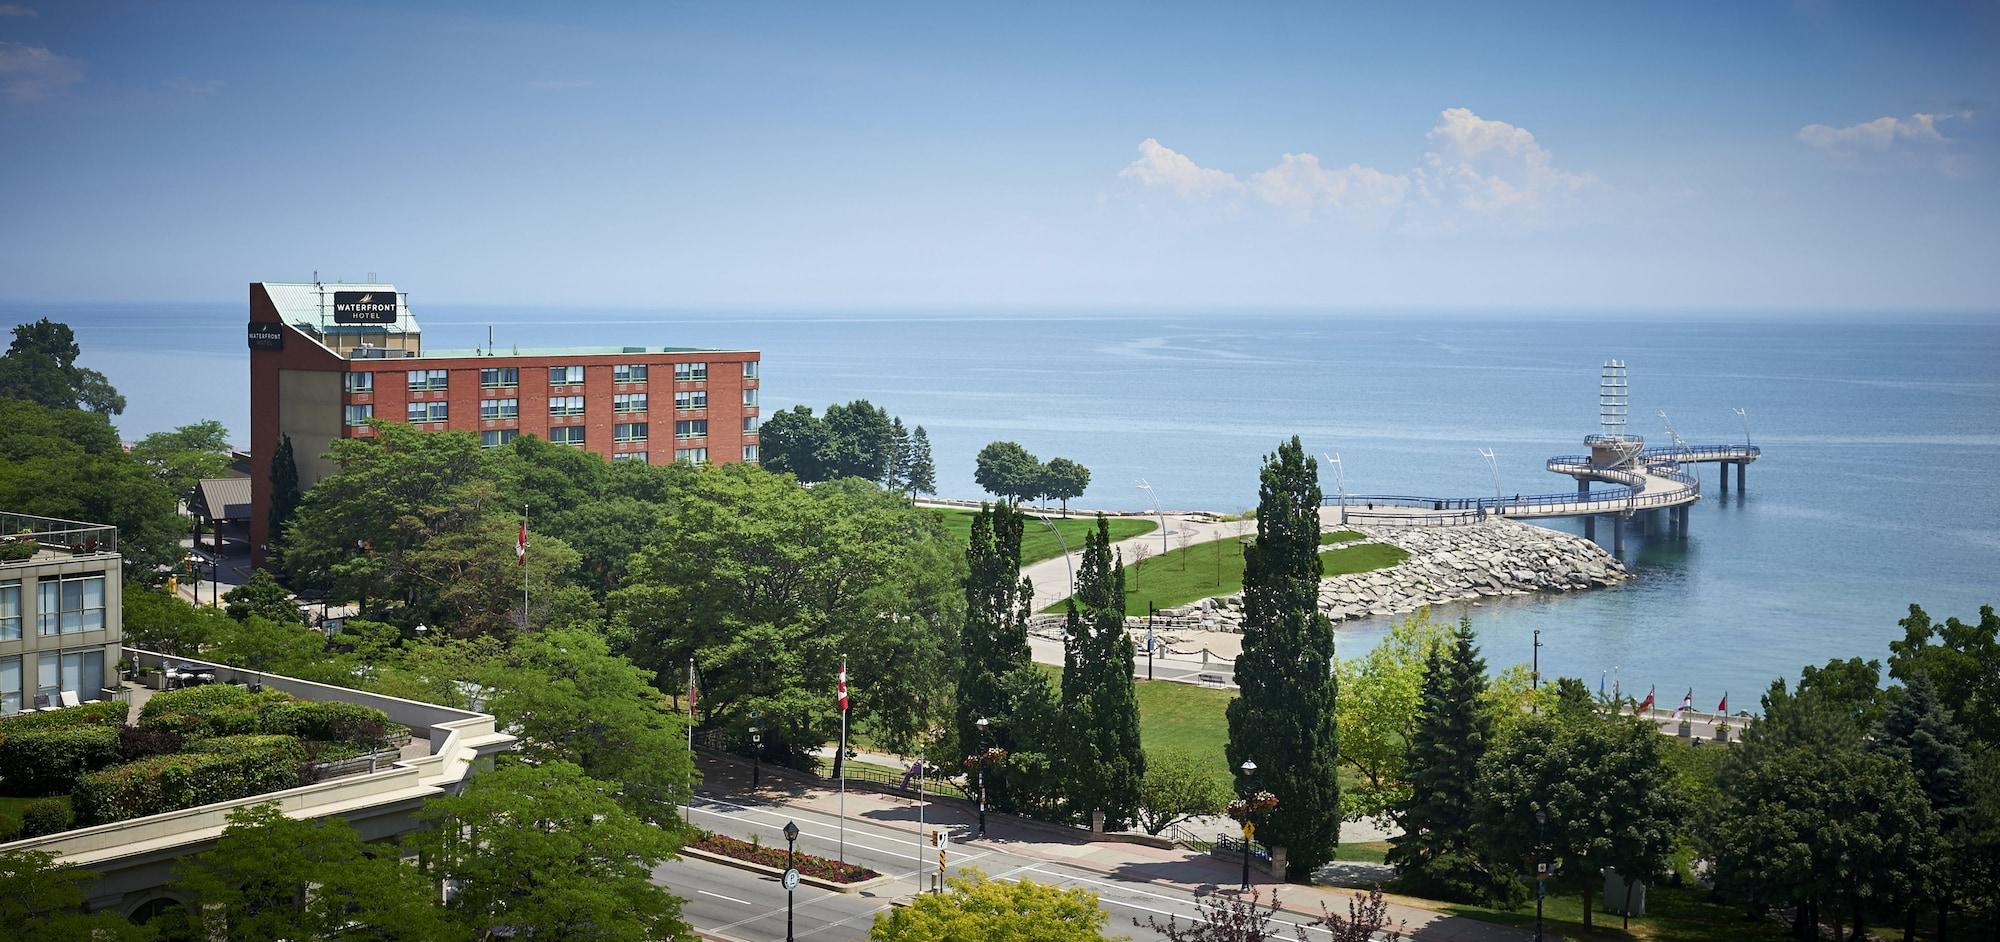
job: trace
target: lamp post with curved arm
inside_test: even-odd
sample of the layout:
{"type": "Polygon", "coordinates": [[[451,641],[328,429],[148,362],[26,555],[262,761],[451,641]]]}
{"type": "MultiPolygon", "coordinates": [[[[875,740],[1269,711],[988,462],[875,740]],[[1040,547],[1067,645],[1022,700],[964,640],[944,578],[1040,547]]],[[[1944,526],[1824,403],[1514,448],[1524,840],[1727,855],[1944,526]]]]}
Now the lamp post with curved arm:
{"type": "MultiPolygon", "coordinates": [[[[1246,891],[1250,889],[1250,865],[1251,843],[1254,836],[1255,828],[1246,811],[1242,825],[1243,851],[1241,889],[1246,891]]],[[[1250,784],[1258,765],[1252,760],[1246,759],[1238,768],[1243,776],[1246,787],[1250,784]]]]}

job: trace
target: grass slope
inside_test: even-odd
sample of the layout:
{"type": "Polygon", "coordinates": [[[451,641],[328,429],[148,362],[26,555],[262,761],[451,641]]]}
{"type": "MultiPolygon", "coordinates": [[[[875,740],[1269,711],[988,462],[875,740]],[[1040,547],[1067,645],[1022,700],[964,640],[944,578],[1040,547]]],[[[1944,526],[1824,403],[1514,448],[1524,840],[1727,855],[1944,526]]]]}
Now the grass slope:
{"type": "MultiPolygon", "coordinates": [[[[1026,521],[1021,547],[1022,565],[1059,557],[1064,541],[1072,552],[1081,550],[1086,532],[1095,529],[1095,517],[1076,516],[1067,519],[1053,518],[1048,519],[1061,534],[1061,543],[1050,528],[1034,520],[1026,521]]],[[[1133,517],[1108,518],[1111,540],[1115,542],[1157,530],[1156,521],[1133,517]]],[[[975,512],[962,510],[934,509],[947,530],[962,544],[968,544],[975,512]]]]}
{"type": "MultiPolygon", "coordinates": [[[[1148,613],[1148,603],[1163,609],[1211,597],[1230,595],[1242,591],[1244,547],[1240,540],[1225,539],[1192,545],[1125,566],[1127,614],[1143,616],[1148,613]]],[[[1407,558],[1405,550],[1384,543],[1361,543],[1324,551],[1319,555],[1327,577],[1392,567],[1407,558]]],[[[1360,538],[1359,534],[1345,532],[1322,535],[1322,544],[1360,538]]],[[[1061,611],[1064,603],[1057,603],[1046,611],[1061,611]]]]}

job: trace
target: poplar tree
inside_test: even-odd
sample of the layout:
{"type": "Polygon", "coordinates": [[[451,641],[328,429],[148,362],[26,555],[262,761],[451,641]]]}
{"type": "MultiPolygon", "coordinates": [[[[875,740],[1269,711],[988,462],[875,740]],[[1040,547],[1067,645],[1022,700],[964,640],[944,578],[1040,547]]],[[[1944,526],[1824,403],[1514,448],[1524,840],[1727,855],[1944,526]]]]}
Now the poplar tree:
{"type": "Polygon", "coordinates": [[[933,462],[927,433],[923,426],[919,425],[914,428],[911,446],[910,465],[907,473],[906,482],[909,492],[913,494],[936,494],[935,468],[933,462]]]}
{"type": "Polygon", "coordinates": [[[1454,646],[1433,648],[1428,657],[1416,724],[1408,745],[1406,764],[1411,793],[1398,812],[1404,832],[1393,838],[1385,861],[1399,869],[1404,885],[1415,894],[1472,902],[1484,892],[1483,868],[1472,843],[1473,803],[1467,800],[1478,784],[1477,766],[1493,736],[1491,715],[1481,702],[1486,686],[1484,662],[1474,644],[1470,622],[1461,621],[1454,635],[1454,646]]]}
{"type": "Polygon", "coordinates": [[[1239,794],[1270,791],[1279,805],[1262,816],[1258,838],[1289,851],[1287,879],[1303,880],[1334,855],[1341,816],[1337,775],[1336,682],[1333,674],[1334,642],[1332,623],[1318,610],[1320,503],[1317,468],[1295,436],[1267,458],[1261,472],[1256,542],[1245,549],[1243,647],[1235,672],[1241,695],[1228,706],[1229,739],[1226,753],[1233,773],[1246,759],[1256,762],[1254,777],[1236,776],[1239,794]]]}
{"type": "MultiPolygon", "coordinates": [[[[1032,732],[1013,721],[1017,706],[1009,689],[1047,689],[1006,682],[1009,675],[1021,670],[1034,670],[1026,629],[1033,598],[1032,582],[1020,574],[1020,544],[1025,518],[1004,503],[983,505],[973,521],[967,553],[968,571],[964,581],[966,610],[962,638],[963,653],[956,699],[956,731],[962,755],[978,754],[982,745],[1019,753],[1021,746],[1046,749],[1050,743],[1028,741],[1032,732]],[[983,717],[990,723],[983,735],[976,722],[983,717]]],[[[1020,800],[1004,767],[987,769],[986,784],[989,805],[1012,811],[1020,800]]]]}
{"type": "Polygon", "coordinates": [[[1119,560],[1111,551],[1108,521],[1099,514],[1096,529],[1088,533],[1077,579],[1077,592],[1069,601],[1065,635],[1065,667],[1061,685],[1063,713],[1070,724],[1064,774],[1071,806],[1082,812],[1103,811],[1108,829],[1120,829],[1137,816],[1146,762],[1140,742],[1138,706],[1133,676],[1133,645],[1124,623],[1124,575],[1119,560]]]}

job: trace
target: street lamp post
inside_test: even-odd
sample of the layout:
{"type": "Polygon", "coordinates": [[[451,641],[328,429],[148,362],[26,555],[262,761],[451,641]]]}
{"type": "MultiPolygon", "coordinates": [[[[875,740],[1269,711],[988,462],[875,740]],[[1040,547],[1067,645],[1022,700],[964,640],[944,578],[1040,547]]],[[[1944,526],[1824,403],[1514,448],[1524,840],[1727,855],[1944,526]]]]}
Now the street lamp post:
{"type": "Polygon", "coordinates": [[[795,822],[788,821],[782,832],[788,842],[787,857],[787,867],[782,879],[787,895],[787,927],[786,942],[794,942],[793,925],[793,892],[799,881],[799,874],[795,867],[795,844],[800,830],[795,822]]]}
{"type": "Polygon", "coordinates": [[[1496,455],[1493,450],[1486,448],[1480,448],[1479,453],[1487,462],[1491,471],[1495,497],[1494,505],[1496,514],[1499,513],[1501,494],[1500,482],[1498,475],[1496,455]]]}
{"type": "Polygon", "coordinates": [[[753,790],[758,789],[761,781],[761,767],[762,735],[759,727],[753,725],[749,728],[753,749],[753,790]]]}
{"type": "Polygon", "coordinates": [[[990,720],[982,716],[974,722],[979,731],[978,778],[979,800],[979,833],[981,837],[986,837],[986,818],[987,794],[984,782],[984,774],[986,762],[986,738],[990,720]]]}
{"type": "Polygon", "coordinates": [[[1323,457],[1332,464],[1336,472],[1336,483],[1338,499],[1339,517],[1339,523],[1344,526],[1347,522],[1346,515],[1344,476],[1344,467],[1341,459],[1337,452],[1329,454],[1323,452],[1323,457]]]}
{"type": "Polygon", "coordinates": [[[1535,816],[1537,827],[1536,865],[1537,869],[1536,914],[1536,942],[1543,942],[1543,899],[1545,895],[1545,880],[1547,864],[1545,859],[1544,830],[1546,819],[1546,813],[1537,809],[1535,816]]]}
{"type": "MultiPolygon", "coordinates": [[[[1242,830],[1243,848],[1241,889],[1247,892],[1250,888],[1250,866],[1251,844],[1255,829],[1246,809],[1242,830]]],[[[1246,759],[1239,767],[1247,790],[1258,765],[1252,760],[1246,759]]],[[[1244,801],[1248,801],[1247,794],[1244,801]]]]}
{"type": "Polygon", "coordinates": [[[1141,479],[1138,483],[1138,488],[1146,492],[1152,504],[1159,522],[1159,527],[1162,540],[1162,555],[1171,551],[1167,538],[1169,534],[1166,522],[1153,488],[1148,481],[1141,479]]]}
{"type": "Polygon", "coordinates": [[[1732,408],[1732,411],[1741,419],[1745,438],[1745,444],[1746,448],[1751,447],[1751,442],[1750,431],[1747,419],[1747,411],[1742,408],[1732,408]]]}

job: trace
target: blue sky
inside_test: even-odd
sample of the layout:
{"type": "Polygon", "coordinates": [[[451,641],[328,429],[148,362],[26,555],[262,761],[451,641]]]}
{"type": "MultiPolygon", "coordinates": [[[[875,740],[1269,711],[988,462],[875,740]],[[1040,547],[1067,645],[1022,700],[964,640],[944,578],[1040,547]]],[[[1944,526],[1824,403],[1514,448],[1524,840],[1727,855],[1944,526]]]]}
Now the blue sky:
{"type": "Polygon", "coordinates": [[[247,281],[383,276],[433,303],[563,303],[751,310],[1264,308],[1675,311],[1771,310],[1990,311],[2000,308],[2000,143],[1991,114],[2000,85],[2000,15],[1992,4],[1786,4],[982,5],[212,3],[0,0],[0,297],[15,300],[239,300],[247,281]]]}

